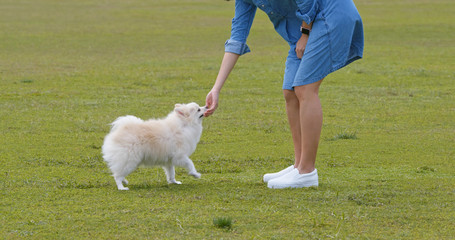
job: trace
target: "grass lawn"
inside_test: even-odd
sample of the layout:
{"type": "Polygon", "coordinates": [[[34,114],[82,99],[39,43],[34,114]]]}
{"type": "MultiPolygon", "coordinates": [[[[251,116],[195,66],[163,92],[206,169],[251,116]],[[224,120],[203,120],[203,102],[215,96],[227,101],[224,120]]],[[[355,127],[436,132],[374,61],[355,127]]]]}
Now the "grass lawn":
{"type": "Polygon", "coordinates": [[[204,120],[204,130],[198,149],[191,157],[202,176],[201,180],[192,178],[182,169],[177,170],[177,178],[183,185],[167,185],[162,168],[140,168],[128,177],[130,191],[118,191],[107,167],[101,157],[101,145],[111,122],[119,116],[130,114],[144,119],[163,117],[171,111],[175,103],[197,102],[202,105],[215,79],[224,50],[224,42],[229,36],[235,1],[211,0],[157,0],[149,1],[127,0],[98,1],[92,0],[1,0],[0,9],[0,239],[375,239],[455,239],[455,20],[453,0],[355,0],[364,21],[365,43],[364,59],[330,75],[323,83],[320,94],[324,112],[324,122],[317,162],[320,184],[319,188],[270,190],[261,180],[264,173],[280,170],[293,163],[293,149],[282,97],[281,83],[288,46],[278,35],[264,13],[258,12],[248,42],[253,51],[241,58],[221,94],[220,107],[214,115],[204,120]]]}

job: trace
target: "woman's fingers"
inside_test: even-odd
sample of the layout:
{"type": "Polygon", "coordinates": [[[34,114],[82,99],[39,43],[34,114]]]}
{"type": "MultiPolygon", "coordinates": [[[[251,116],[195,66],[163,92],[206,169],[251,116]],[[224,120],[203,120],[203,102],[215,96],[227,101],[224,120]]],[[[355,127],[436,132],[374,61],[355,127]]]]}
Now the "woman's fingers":
{"type": "Polygon", "coordinates": [[[298,58],[301,59],[303,57],[307,43],[308,39],[308,35],[302,34],[301,38],[297,41],[295,51],[298,58]]]}
{"type": "Polygon", "coordinates": [[[214,92],[209,92],[209,93],[206,98],[206,104],[207,110],[204,115],[207,117],[213,114],[213,113],[216,109],[218,105],[218,98],[217,94],[213,93],[214,92]]]}
{"type": "Polygon", "coordinates": [[[297,57],[300,59],[302,58],[305,50],[305,48],[301,49],[297,49],[296,47],[296,51],[295,49],[297,57]]]}

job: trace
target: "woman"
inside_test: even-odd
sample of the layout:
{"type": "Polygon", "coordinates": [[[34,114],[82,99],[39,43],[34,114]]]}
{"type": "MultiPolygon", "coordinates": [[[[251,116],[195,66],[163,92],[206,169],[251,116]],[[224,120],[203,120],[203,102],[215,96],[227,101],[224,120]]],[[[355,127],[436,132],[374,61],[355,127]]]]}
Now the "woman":
{"type": "Polygon", "coordinates": [[[274,25],[275,30],[289,43],[290,49],[286,62],[283,84],[283,91],[286,104],[286,109],[294,146],[295,159],[294,164],[285,169],[278,172],[264,175],[264,182],[268,183],[268,188],[296,188],[318,186],[318,175],[315,166],[316,157],[322,125],[322,110],[318,94],[321,83],[328,74],[341,68],[358,59],[362,58],[363,50],[363,28],[360,16],[352,0],[235,0],[235,15],[232,21],[231,38],[225,42],[225,52],[215,84],[206,97],[206,105],[208,109],[206,116],[212,115],[218,105],[219,93],[238,59],[242,55],[250,51],[246,42],[257,8],[264,11],[274,25]]]}

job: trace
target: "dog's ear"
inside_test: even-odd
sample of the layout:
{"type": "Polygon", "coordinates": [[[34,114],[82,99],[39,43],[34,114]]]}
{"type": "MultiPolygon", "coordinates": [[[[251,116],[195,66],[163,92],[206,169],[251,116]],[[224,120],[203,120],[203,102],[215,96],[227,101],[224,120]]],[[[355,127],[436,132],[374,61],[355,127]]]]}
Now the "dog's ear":
{"type": "Polygon", "coordinates": [[[180,104],[176,104],[175,107],[174,111],[178,113],[180,116],[184,117],[188,117],[189,115],[188,111],[186,111],[186,108],[185,110],[184,105],[180,104]]]}

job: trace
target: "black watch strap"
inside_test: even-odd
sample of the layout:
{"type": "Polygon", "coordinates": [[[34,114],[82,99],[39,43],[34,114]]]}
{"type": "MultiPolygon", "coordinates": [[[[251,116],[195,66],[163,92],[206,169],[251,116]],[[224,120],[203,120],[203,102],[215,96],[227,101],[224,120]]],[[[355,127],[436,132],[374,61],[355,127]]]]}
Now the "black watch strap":
{"type": "Polygon", "coordinates": [[[310,34],[310,30],[302,27],[301,25],[300,30],[302,34],[304,34],[309,35],[310,34]]]}

